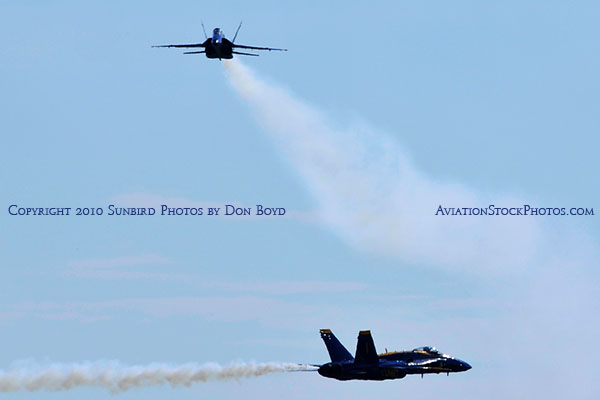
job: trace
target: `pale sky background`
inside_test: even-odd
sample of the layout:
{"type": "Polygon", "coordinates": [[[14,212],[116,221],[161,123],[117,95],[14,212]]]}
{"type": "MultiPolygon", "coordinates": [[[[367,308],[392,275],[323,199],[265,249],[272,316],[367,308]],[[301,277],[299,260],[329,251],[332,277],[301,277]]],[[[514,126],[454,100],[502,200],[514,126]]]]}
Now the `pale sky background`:
{"type": "MultiPolygon", "coordinates": [[[[0,287],[0,370],[22,359],[69,362],[118,359],[125,364],[252,361],[324,363],[328,358],[318,328],[331,328],[353,354],[358,330],[371,328],[378,351],[433,345],[474,365],[467,373],[383,382],[336,382],[312,373],[290,373],[232,382],[216,382],[180,389],[161,387],[133,390],[117,396],[123,399],[200,398],[365,398],[389,396],[464,398],[598,398],[599,312],[598,216],[478,219],[432,219],[436,205],[475,199],[474,207],[490,204],[589,207],[600,213],[599,159],[600,103],[600,7],[594,2],[370,2],[356,5],[345,2],[125,2],[0,2],[0,127],[2,134],[0,179],[2,260],[0,287]],[[282,103],[294,110],[297,104],[319,115],[313,129],[281,142],[269,116],[271,93],[268,89],[254,103],[245,101],[231,83],[222,63],[172,49],[151,49],[152,44],[203,42],[201,19],[209,30],[219,25],[230,39],[243,18],[238,43],[289,48],[287,53],[266,52],[240,61],[270,87],[283,88],[282,103]],[[287,218],[132,217],[16,217],[8,215],[8,206],[105,207],[114,203],[140,206],[163,201],[169,204],[235,204],[286,207],[287,218]],[[340,140],[331,159],[350,182],[357,177],[378,181],[374,193],[356,181],[357,203],[343,203],[310,165],[324,160],[294,154],[299,142],[312,155],[322,137],[340,140]],[[401,197],[413,190],[367,146],[383,144],[387,151],[403,155],[427,196],[405,203],[401,197]],[[400,224],[406,238],[380,231],[382,221],[396,220],[396,204],[413,204],[400,224]],[[374,198],[382,215],[355,223],[374,198]],[[367,145],[366,165],[353,165],[352,153],[367,145]],[[339,135],[331,137],[318,119],[322,117],[339,135]]],[[[65,393],[11,393],[12,398],[100,399],[111,395],[101,389],[76,389],[65,393]]],[[[282,104],[281,123],[290,122],[282,104]]]]}

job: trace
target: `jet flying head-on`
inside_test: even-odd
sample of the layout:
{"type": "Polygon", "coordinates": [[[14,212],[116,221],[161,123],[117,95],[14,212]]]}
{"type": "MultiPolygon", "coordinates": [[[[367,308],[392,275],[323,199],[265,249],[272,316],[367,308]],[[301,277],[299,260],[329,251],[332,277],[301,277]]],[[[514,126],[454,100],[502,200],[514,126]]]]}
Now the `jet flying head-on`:
{"type": "Polygon", "coordinates": [[[162,48],[194,48],[194,51],[187,51],[182,54],[205,54],[207,58],[220,60],[233,58],[234,55],[241,55],[258,57],[258,54],[251,52],[246,52],[246,50],[277,51],[287,51],[287,49],[266,47],[245,45],[239,44],[235,42],[242,24],[240,23],[232,40],[228,40],[221,29],[217,27],[213,29],[210,39],[206,34],[203,22],[202,27],[205,37],[205,41],[201,43],[175,44],[159,45],[151,46],[162,48]],[[239,50],[244,48],[244,52],[239,50]],[[197,50],[197,48],[202,48],[197,50]]]}

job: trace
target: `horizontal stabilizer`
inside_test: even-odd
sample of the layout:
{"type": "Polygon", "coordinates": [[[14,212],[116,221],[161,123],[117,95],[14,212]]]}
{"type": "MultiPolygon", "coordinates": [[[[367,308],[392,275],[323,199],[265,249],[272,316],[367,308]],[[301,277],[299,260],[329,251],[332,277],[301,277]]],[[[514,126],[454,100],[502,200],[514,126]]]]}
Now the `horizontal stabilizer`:
{"type": "Polygon", "coordinates": [[[234,54],[242,55],[253,56],[259,56],[258,54],[248,53],[233,51],[231,52],[234,54]]]}

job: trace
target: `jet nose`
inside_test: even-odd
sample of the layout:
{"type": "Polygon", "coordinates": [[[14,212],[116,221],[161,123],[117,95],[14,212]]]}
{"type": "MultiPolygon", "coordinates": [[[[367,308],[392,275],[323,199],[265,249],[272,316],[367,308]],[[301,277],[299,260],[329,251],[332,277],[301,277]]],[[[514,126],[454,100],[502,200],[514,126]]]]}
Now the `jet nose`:
{"type": "Polygon", "coordinates": [[[462,371],[466,371],[472,368],[471,365],[466,362],[461,360],[460,363],[460,370],[462,371]]]}

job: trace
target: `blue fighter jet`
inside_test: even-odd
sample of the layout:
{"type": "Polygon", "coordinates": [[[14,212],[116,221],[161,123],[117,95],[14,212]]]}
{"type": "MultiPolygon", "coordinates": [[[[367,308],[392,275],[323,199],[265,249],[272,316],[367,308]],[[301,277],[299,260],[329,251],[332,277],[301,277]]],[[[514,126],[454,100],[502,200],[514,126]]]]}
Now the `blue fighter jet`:
{"type": "Polygon", "coordinates": [[[377,354],[372,336],[370,331],[360,331],[358,339],[355,357],[354,358],[335,336],[330,329],[321,329],[320,333],[331,358],[331,362],[319,366],[318,373],[322,376],[339,380],[377,380],[400,379],[409,374],[423,374],[459,372],[468,370],[472,367],[466,362],[442,353],[432,347],[422,347],[410,351],[388,352],[381,354],[377,354]]]}
{"type": "Polygon", "coordinates": [[[183,54],[205,54],[207,58],[216,59],[232,59],[234,54],[252,56],[258,56],[258,54],[241,52],[234,49],[266,50],[271,51],[288,51],[286,49],[252,46],[235,44],[235,40],[242,24],[241,22],[237,29],[232,41],[226,39],[224,34],[220,28],[214,28],[212,37],[208,38],[204,29],[204,23],[202,26],[206,39],[203,43],[189,44],[180,44],[156,45],[151,47],[184,48],[202,48],[205,50],[183,52],[183,54]]]}

